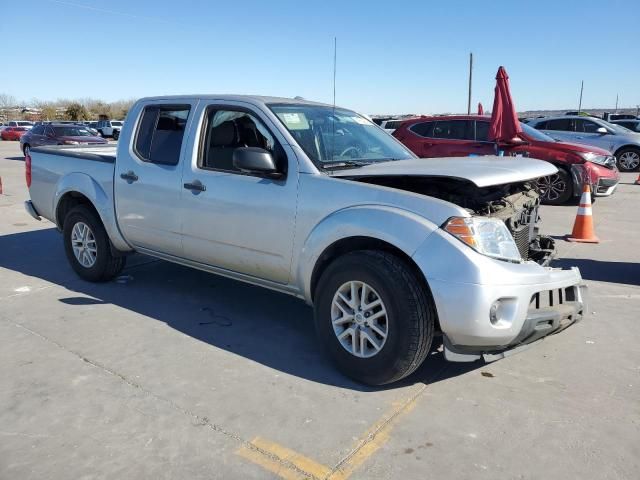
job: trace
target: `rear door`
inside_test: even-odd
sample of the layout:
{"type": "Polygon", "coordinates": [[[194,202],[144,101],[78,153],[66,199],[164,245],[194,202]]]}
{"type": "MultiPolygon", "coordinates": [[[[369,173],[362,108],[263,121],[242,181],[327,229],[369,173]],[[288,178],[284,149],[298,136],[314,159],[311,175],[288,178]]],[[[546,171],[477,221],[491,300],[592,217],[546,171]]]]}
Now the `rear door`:
{"type": "Polygon", "coordinates": [[[270,118],[259,109],[243,102],[211,102],[200,104],[198,116],[199,128],[193,128],[193,147],[184,165],[182,202],[183,220],[182,228],[185,257],[190,260],[257,278],[285,284],[289,279],[297,203],[298,173],[297,158],[270,118]],[[233,164],[233,150],[243,147],[257,147],[270,151],[286,175],[282,179],[275,179],[249,175],[236,169],[233,164]]]}
{"type": "Polygon", "coordinates": [[[577,135],[575,129],[575,120],[571,118],[559,118],[557,119],[552,119],[544,121],[543,128],[537,128],[542,130],[550,136],[555,139],[568,142],[577,142],[577,135]]]}
{"type": "Polygon", "coordinates": [[[135,118],[131,137],[120,139],[127,147],[119,146],[114,175],[116,211],[120,228],[125,238],[135,247],[175,256],[182,256],[181,232],[183,213],[180,209],[180,199],[182,191],[182,169],[181,160],[185,144],[185,136],[196,101],[183,101],[179,103],[159,102],[143,106],[135,118]]]}
{"type": "Polygon", "coordinates": [[[424,142],[424,156],[431,157],[447,157],[468,156],[471,154],[481,154],[483,150],[483,145],[475,140],[474,124],[474,120],[437,120],[434,125],[433,132],[431,138],[424,142]]]}

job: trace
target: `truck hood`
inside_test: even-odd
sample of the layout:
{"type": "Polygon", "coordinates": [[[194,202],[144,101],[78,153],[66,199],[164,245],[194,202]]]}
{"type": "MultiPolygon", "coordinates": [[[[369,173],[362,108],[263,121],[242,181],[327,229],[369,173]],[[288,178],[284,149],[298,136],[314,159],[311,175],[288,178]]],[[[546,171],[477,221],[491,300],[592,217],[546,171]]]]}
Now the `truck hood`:
{"type": "Polygon", "coordinates": [[[470,181],[478,187],[485,187],[526,181],[555,174],[558,168],[545,161],[519,157],[480,156],[482,157],[457,157],[401,160],[375,163],[360,167],[333,171],[329,174],[336,177],[380,177],[391,176],[444,177],[460,179],[470,181]]]}

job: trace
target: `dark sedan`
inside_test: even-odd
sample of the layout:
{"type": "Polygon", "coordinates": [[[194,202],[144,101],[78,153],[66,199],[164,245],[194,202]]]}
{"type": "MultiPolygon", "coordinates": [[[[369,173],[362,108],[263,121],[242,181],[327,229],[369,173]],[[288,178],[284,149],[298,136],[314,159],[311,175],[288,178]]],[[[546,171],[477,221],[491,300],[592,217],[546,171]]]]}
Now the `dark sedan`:
{"type": "Polygon", "coordinates": [[[29,152],[30,148],[41,146],[50,145],[106,144],[107,140],[101,137],[95,135],[85,127],[80,125],[58,124],[48,124],[46,125],[38,125],[23,135],[20,139],[21,149],[26,156],[29,152]]]}

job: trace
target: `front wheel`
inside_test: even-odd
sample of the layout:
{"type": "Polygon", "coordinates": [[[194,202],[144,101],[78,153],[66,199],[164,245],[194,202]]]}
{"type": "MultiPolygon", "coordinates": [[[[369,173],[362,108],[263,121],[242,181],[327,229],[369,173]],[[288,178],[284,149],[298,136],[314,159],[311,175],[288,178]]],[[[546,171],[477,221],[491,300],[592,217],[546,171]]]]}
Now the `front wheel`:
{"type": "Polygon", "coordinates": [[[25,144],[23,147],[23,152],[25,157],[30,155],[30,146],[29,144],[25,144]]]}
{"type": "Polygon", "coordinates": [[[570,175],[566,170],[559,168],[556,174],[540,178],[536,183],[541,194],[541,200],[544,204],[553,205],[560,205],[566,203],[571,197],[573,193],[573,185],[570,175]]]}
{"type": "Polygon", "coordinates": [[[118,140],[119,138],[120,132],[118,130],[114,130],[113,134],[113,138],[114,140],[118,140]]]}
{"type": "Polygon", "coordinates": [[[339,369],[348,376],[360,382],[371,385],[382,385],[402,379],[417,369],[427,356],[433,337],[436,314],[434,303],[424,279],[417,275],[407,262],[390,253],[377,251],[357,251],[342,256],[329,265],[318,282],[314,303],[315,322],[319,338],[339,369]]]}
{"type": "Polygon", "coordinates": [[[620,171],[625,172],[629,172],[637,170],[640,165],[640,150],[633,148],[626,148],[619,151],[616,156],[617,160],[617,164],[620,171]]]}
{"type": "Polygon", "coordinates": [[[113,255],[107,233],[99,217],[90,209],[85,206],[79,205],[70,210],[64,221],[63,233],[65,252],[69,262],[74,270],[81,278],[93,282],[101,282],[110,280],[123,270],[127,257],[113,255]]]}

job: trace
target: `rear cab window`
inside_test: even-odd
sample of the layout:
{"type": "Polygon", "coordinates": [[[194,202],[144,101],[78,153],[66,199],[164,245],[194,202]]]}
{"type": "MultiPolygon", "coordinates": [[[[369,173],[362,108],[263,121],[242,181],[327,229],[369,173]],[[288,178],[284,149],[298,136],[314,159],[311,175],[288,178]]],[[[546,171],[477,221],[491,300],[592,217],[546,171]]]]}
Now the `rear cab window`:
{"type": "Polygon", "coordinates": [[[181,149],[185,134],[185,129],[191,108],[191,105],[151,105],[144,108],[137,130],[134,145],[134,150],[140,159],[147,162],[165,165],[177,165],[179,162],[181,149]]]}

